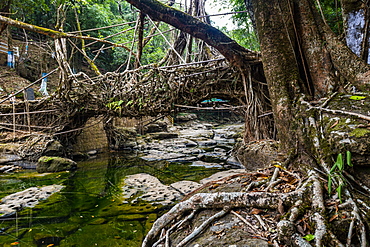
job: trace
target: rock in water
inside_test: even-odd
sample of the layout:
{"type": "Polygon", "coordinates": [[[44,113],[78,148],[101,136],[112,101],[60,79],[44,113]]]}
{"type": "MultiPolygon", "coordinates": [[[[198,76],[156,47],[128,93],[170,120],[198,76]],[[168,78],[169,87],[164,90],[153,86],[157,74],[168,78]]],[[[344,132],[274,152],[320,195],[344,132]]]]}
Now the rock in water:
{"type": "Polygon", "coordinates": [[[65,187],[61,185],[48,185],[50,186],[39,187],[41,188],[33,187],[29,188],[23,191],[12,194],[5,197],[0,200],[0,218],[5,217],[12,215],[16,212],[26,207],[33,207],[38,204],[40,200],[45,200],[54,193],[59,191],[65,187]]]}
{"type": "Polygon", "coordinates": [[[57,172],[69,170],[73,170],[77,168],[77,163],[74,161],[70,159],[66,158],[56,157],[43,156],[39,158],[36,169],[38,173],[49,172],[57,172]]]}

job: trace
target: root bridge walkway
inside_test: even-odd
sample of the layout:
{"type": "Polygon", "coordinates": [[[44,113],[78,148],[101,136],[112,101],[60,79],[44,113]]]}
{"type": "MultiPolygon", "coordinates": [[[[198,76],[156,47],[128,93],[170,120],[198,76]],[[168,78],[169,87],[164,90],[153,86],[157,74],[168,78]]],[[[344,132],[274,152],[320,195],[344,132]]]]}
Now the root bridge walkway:
{"type": "Polygon", "coordinates": [[[168,66],[155,68],[151,65],[134,70],[129,70],[122,73],[115,73],[111,72],[104,75],[91,78],[82,73],[71,75],[53,95],[40,101],[27,101],[1,105],[0,126],[4,130],[22,133],[33,133],[38,131],[52,135],[59,135],[69,133],[79,129],[83,126],[87,119],[94,116],[103,115],[108,118],[116,116],[125,117],[155,116],[172,114],[177,106],[195,106],[204,99],[216,97],[227,99],[232,103],[240,107],[233,107],[241,112],[245,96],[243,83],[239,71],[233,68],[223,59],[212,60],[181,65],[168,66]]]}

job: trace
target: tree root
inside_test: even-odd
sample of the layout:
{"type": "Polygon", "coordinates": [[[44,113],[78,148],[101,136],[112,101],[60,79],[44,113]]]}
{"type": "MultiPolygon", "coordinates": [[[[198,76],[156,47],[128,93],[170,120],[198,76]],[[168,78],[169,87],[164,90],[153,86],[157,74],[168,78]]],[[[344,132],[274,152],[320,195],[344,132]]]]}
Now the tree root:
{"type": "MultiPolygon", "coordinates": [[[[289,172],[277,167],[272,178],[269,183],[264,182],[252,191],[240,192],[224,192],[195,194],[185,201],[179,203],[155,222],[143,242],[141,247],[163,246],[167,247],[176,246],[187,246],[191,242],[197,240],[204,231],[207,235],[207,229],[211,223],[225,217],[229,214],[236,216],[236,220],[240,220],[246,233],[252,238],[256,237],[270,242],[277,246],[358,246],[365,247],[367,243],[364,216],[347,189],[342,197],[346,200],[341,205],[335,195],[331,198],[325,193],[322,182],[326,180],[313,170],[308,173],[308,178],[294,183],[300,185],[288,193],[278,192],[268,192],[282,190],[297,177],[296,173],[289,172]],[[348,236],[344,238],[343,234],[336,232],[336,227],[333,223],[341,224],[341,218],[335,215],[329,220],[328,215],[336,208],[336,214],[351,215],[351,221],[346,220],[342,222],[348,222],[346,232],[348,236]],[[193,225],[197,219],[193,219],[200,210],[214,210],[221,209],[221,211],[209,217],[197,227],[193,225]],[[182,226],[187,222],[187,229],[191,229],[187,236],[182,226]],[[307,234],[313,234],[314,240],[304,239],[307,234]],[[159,237],[162,231],[166,232],[164,237],[159,237]],[[278,179],[283,181],[276,186],[278,179]],[[269,217],[263,214],[269,211],[269,217]],[[285,214],[284,209],[289,209],[285,214]],[[246,213],[250,208],[250,214],[246,213]],[[246,217],[240,216],[245,213],[246,217]],[[274,213],[276,217],[271,217],[274,213]],[[165,245],[160,244],[165,241],[165,245]]],[[[370,208],[365,202],[360,200],[359,204],[364,211],[368,212],[370,208]]],[[[259,183],[250,179],[247,187],[251,189],[250,183],[255,186],[259,183]]],[[[253,176],[253,172],[247,175],[253,176]]]]}
{"type": "Polygon", "coordinates": [[[198,227],[194,229],[194,231],[179,243],[176,247],[180,247],[184,246],[198,235],[203,231],[205,230],[205,228],[215,220],[222,217],[223,216],[231,210],[227,207],[224,208],[224,209],[216,214],[209,218],[198,227]]]}

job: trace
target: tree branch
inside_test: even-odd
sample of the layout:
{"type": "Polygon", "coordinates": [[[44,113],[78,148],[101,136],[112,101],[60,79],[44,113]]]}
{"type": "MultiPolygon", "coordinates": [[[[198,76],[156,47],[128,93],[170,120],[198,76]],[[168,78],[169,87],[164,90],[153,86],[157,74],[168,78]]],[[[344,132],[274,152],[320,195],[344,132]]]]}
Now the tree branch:
{"type": "Polygon", "coordinates": [[[121,47],[133,54],[135,56],[137,55],[136,54],[132,52],[129,48],[121,44],[117,44],[103,39],[99,39],[94,37],[83,36],[67,33],[46,28],[41,27],[34,25],[18,21],[0,15],[0,23],[1,23],[24,29],[49,36],[53,38],[73,38],[87,40],[91,40],[104,43],[109,44],[115,47],[121,47]]]}
{"type": "Polygon", "coordinates": [[[238,43],[227,36],[219,30],[209,25],[190,15],[154,0],[125,0],[155,20],[163,21],[173,26],[178,29],[204,41],[209,45],[215,48],[231,63],[239,67],[241,67],[247,60],[250,64],[261,62],[258,53],[247,49],[239,45],[238,43]]]}

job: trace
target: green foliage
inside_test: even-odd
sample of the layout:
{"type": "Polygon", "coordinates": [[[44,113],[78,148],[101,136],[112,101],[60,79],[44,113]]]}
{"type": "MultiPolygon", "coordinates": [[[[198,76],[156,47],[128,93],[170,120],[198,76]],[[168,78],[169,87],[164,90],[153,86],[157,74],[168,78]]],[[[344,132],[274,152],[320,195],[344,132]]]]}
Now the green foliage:
{"type": "Polygon", "coordinates": [[[117,101],[116,101],[108,103],[107,104],[106,106],[110,109],[114,111],[116,111],[121,109],[121,105],[123,104],[123,101],[121,100],[117,101]]]}
{"type": "Polygon", "coordinates": [[[327,23],[336,34],[342,34],[343,30],[343,22],[341,10],[341,4],[339,0],[320,0],[320,5],[324,15],[327,23]]]}
{"type": "MultiPolygon", "coordinates": [[[[221,32],[222,31],[241,45],[249,49],[254,50],[259,50],[260,48],[258,39],[255,31],[253,25],[253,24],[248,12],[244,12],[242,13],[235,14],[232,16],[232,20],[236,27],[237,28],[230,29],[226,27],[221,28],[221,32]]],[[[231,10],[236,12],[241,11],[246,11],[246,6],[244,0],[224,0],[220,1],[217,1],[219,5],[228,6],[233,5],[231,10]]],[[[218,11],[222,12],[222,9],[218,11]]]]}
{"type": "Polygon", "coordinates": [[[345,168],[345,164],[347,164],[347,166],[352,167],[353,165],[351,161],[351,152],[346,150],[346,154],[345,159],[342,154],[338,154],[336,161],[329,171],[328,180],[328,191],[329,195],[331,194],[333,185],[332,182],[333,182],[333,178],[337,178],[340,182],[336,189],[338,197],[340,201],[341,204],[342,202],[342,192],[346,182],[346,180],[343,175],[343,172],[345,168]]]}
{"type": "Polygon", "coordinates": [[[309,234],[308,234],[302,238],[306,240],[309,242],[315,239],[315,235],[309,234]]]}
{"type": "Polygon", "coordinates": [[[359,96],[353,95],[352,97],[351,95],[349,99],[354,100],[362,100],[366,98],[366,96],[359,96]]]}
{"type": "Polygon", "coordinates": [[[258,39],[256,34],[251,27],[251,26],[247,27],[243,27],[231,30],[226,30],[228,29],[224,28],[221,30],[226,33],[229,37],[233,39],[237,42],[242,46],[252,50],[259,51],[260,47],[258,39]]]}
{"type": "MultiPolygon", "coordinates": [[[[52,29],[55,29],[58,22],[58,10],[62,9],[61,15],[65,18],[63,22],[63,31],[68,32],[77,31],[77,21],[75,13],[77,13],[79,22],[82,30],[111,26],[112,25],[131,22],[136,20],[137,14],[133,12],[130,4],[122,0],[29,0],[12,1],[12,12],[17,14],[12,15],[12,18],[26,22],[35,25],[52,29]]],[[[137,38],[137,32],[135,35],[135,22],[127,25],[86,32],[82,35],[100,38],[104,38],[108,36],[113,36],[107,39],[115,43],[124,44],[135,51],[136,45],[132,46],[132,41],[137,38]],[[117,34],[125,30],[125,33],[117,34]]],[[[106,44],[103,51],[101,51],[95,63],[102,72],[107,71],[114,71],[121,65],[127,63],[129,59],[130,55],[126,49],[119,47],[110,47],[106,44]]],[[[166,53],[167,46],[164,40],[161,36],[153,37],[144,49],[141,62],[143,65],[160,61],[166,53]]],[[[102,44],[97,42],[90,44],[92,42],[87,41],[86,52],[91,59],[95,57],[102,44]]],[[[69,51],[73,56],[72,60],[77,71],[81,70],[83,56],[77,52],[72,52],[75,48],[69,47],[69,51]]],[[[162,31],[168,29],[168,24],[163,24],[159,27],[162,31]]],[[[144,37],[150,33],[149,26],[145,26],[144,37]]],[[[129,67],[132,68],[135,60],[131,55],[129,67]]],[[[81,47],[81,42],[76,39],[77,45],[81,47]]],[[[168,39],[170,34],[166,34],[168,39]]],[[[42,39],[47,37],[40,36],[42,39]]]]}

